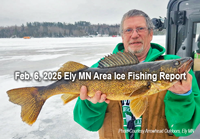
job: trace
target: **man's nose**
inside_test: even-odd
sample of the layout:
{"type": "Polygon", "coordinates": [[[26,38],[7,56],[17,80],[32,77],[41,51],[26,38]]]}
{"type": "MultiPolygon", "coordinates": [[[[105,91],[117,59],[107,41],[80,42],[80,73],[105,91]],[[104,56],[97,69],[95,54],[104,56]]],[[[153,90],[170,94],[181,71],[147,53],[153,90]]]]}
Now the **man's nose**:
{"type": "Polygon", "coordinates": [[[133,30],[131,36],[131,38],[138,38],[139,36],[139,35],[137,31],[138,30],[133,30]]]}

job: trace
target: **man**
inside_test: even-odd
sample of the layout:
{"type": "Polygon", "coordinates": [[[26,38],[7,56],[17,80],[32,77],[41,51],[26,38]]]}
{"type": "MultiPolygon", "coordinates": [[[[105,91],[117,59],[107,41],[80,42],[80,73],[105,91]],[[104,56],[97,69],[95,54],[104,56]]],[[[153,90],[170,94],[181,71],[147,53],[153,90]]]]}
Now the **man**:
{"type": "MultiPolygon", "coordinates": [[[[122,107],[127,106],[129,100],[121,101],[111,101],[106,99],[105,92],[97,91],[94,97],[90,98],[87,94],[87,87],[82,86],[80,92],[80,98],[78,98],[74,111],[74,120],[86,129],[90,131],[99,131],[100,139],[140,139],[159,139],[163,138],[172,139],[179,138],[175,136],[185,136],[190,134],[193,132],[187,132],[195,129],[198,125],[200,121],[200,92],[194,75],[191,70],[187,75],[187,80],[183,80],[178,82],[167,91],[165,91],[149,96],[148,107],[140,119],[134,120],[134,116],[127,116],[128,112],[122,107]],[[127,123],[129,127],[129,132],[127,132],[127,123]]],[[[122,52],[127,52],[129,51],[135,54],[140,62],[145,62],[154,61],[164,54],[165,50],[162,46],[151,42],[153,35],[153,25],[149,17],[144,12],[137,10],[129,10],[123,17],[121,22],[120,31],[122,34],[122,43],[119,43],[114,50],[113,53],[122,52]]],[[[165,55],[164,59],[176,59],[180,57],[173,55],[165,55]]],[[[92,67],[97,67],[99,63],[95,63],[92,67]]]]}

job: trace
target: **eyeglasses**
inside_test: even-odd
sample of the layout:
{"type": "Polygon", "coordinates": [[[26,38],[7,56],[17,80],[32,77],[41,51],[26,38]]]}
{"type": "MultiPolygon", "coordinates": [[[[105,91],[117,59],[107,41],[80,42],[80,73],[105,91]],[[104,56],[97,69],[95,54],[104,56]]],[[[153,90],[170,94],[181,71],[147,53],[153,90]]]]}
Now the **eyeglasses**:
{"type": "Polygon", "coordinates": [[[123,31],[123,33],[129,35],[133,33],[134,31],[134,30],[139,34],[140,34],[148,30],[148,28],[143,27],[139,27],[135,29],[129,28],[123,31]]]}

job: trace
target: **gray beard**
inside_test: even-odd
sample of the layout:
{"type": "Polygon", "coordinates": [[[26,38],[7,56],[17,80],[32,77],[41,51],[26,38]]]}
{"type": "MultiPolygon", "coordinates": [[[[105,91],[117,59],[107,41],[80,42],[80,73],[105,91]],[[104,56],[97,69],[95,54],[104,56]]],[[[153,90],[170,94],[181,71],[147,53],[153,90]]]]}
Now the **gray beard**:
{"type": "Polygon", "coordinates": [[[134,54],[139,53],[140,53],[144,50],[144,46],[142,46],[141,49],[137,50],[138,51],[133,50],[129,47],[128,46],[128,51],[134,54]]]}

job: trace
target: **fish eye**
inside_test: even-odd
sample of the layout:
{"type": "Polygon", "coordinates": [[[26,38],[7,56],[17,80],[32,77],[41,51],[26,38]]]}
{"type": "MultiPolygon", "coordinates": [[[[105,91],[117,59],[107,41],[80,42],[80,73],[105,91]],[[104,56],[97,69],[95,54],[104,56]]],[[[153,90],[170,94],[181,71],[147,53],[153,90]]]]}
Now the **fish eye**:
{"type": "Polygon", "coordinates": [[[174,64],[174,66],[178,66],[180,63],[180,61],[175,61],[174,64]]]}

